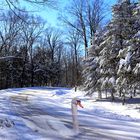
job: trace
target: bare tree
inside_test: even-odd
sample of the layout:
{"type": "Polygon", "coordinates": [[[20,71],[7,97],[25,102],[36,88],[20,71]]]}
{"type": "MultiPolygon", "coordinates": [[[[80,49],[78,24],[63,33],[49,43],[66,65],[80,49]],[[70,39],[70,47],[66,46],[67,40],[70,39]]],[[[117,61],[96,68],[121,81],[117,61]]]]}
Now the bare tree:
{"type": "Polygon", "coordinates": [[[69,42],[67,42],[70,47],[71,51],[71,55],[73,67],[72,75],[75,88],[75,92],[76,90],[76,89],[79,83],[80,77],[81,76],[79,72],[79,67],[80,69],[79,64],[80,66],[79,57],[80,53],[81,41],[81,37],[77,31],[78,30],[73,29],[72,28],[69,32],[67,40],[69,42]]]}
{"type": "Polygon", "coordinates": [[[61,40],[61,32],[60,31],[55,29],[56,28],[48,28],[50,29],[46,29],[45,36],[46,44],[48,48],[49,48],[51,61],[54,62],[55,56],[57,51],[61,45],[62,41],[61,40]]]}
{"type": "Polygon", "coordinates": [[[41,23],[36,20],[38,19],[33,18],[35,19],[31,19],[31,23],[33,24],[27,25],[29,24],[25,24],[25,26],[23,30],[23,37],[25,42],[23,43],[25,43],[24,46],[26,46],[26,47],[28,51],[30,61],[30,65],[31,79],[31,84],[33,87],[34,83],[34,69],[33,54],[34,52],[33,51],[34,49],[33,48],[37,42],[37,41],[41,34],[44,30],[44,24],[41,23]]]}
{"type": "Polygon", "coordinates": [[[49,7],[55,9],[57,8],[57,1],[55,0],[2,0],[2,3],[0,3],[1,7],[2,7],[1,10],[5,10],[7,6],[11,12],[12,11],[19,19],[20,19],[27,23],[29,23],[23,18],[22,17],[22,16],[17,13],[21,12],[24,13],[28,12],[39,11],[36,9],[41,9],[41,7],[49,7]],[[25,4],[28,5],[30,5],[30,7],[34,7],[33,9],[35,10],[28,9],[27,5],[26,7],[25,4]],[[38,7],[40,8],[37,8],[38,7]]]}
{"type": "Polygon", "coordinates": [[[13,13],[9,11],[7,14],[3,14],[1,18],[0,36],[0,53],[2,52],[3,57],[5,54],[5,56],[8,55],[13,55],[11,54],[10,53],[10,49],[13,47],[15,47],[19,45],[18,43],[20,42],[16,39],[19,38],[19,35],[21,31],[23,22],[16,17],[16,16],[12,14],[13,13]]]}
{"type": "Polygon", "coordinates": [[[20,36],[23,25],[23,21],[19,20],[12,12],[8,12],[7,14],[2,14],[1,20],[0,35],[0,55],[2,63],[5,63],[3,67],[2,64],[0,67],[2,67],[1,69],[1,73],[2,75],[0,76],[3,81],[3,85],[0,87],[8,87],[8,85],[13,86],[11,87],[19,85],[17,83],[18,80],[17,80],[20,74],[18,73],[20,72],[19,68],[21,65],[21,63],[20,62],[23,60],[19,59],[18,58],[18,50],[21,43],[20,40],[20,36]],[[20,61],[19,64],[18,61],[19,61],[20,61]]]}
{"type": "Polygon", "coordinates": [[[89,26],[90,38],[92,38],[98,29],[100,29],[103,19],[104,20],[106,13],[105,15],[105,10],[104,6],[105,6],[104,0],[95,0],[89,1],[91,0],[86,0],[87,4],[86,14],[87,16],[87,25],[89,26]]]}
{"type": "Polygon", "coordinates": [[[103,20],[105,16],[104,17],[103,7],[104,5],[103,0],[72,0],[71,6],[67,7],[67,15],[61,15],[61,18],[65,24],[77,30],[82,37],[83,39],[85,50],[85,58],[87,57],[88,53],[88,48],[89,40],[93,38],[94,35],[99,28],[101,23],[103,20]],[[72,18],[68,18],[69,15],[72,18]]]}
{"type": "Polygon", "coordinates": [[[3,0],[6,2],[10,9],[13,8],[19,10],[23,10],[21,9],[20,9],[19,4],[23,2],[26,2],[30,4],[38,5],[45,6],[49,6],[54,7],[54,3],[56,6],[57,1],[55,0],[3,0]]]}
{"type": "Polygon", "coordinates": [[[50,73],[49,71],[50,75],[50,85],[54,85],[55,82],[55,84],[59,83],[59,79],[58,77],[60,76],[60,72],[59,74],[61,66],[60,65],[61,61],[59,60],[61,60],[61,56],[63,47],[62,37],[62,33],[61,31],[54,28],[48,28],[50,29],[46,29],[45,34],[45,44],[48,50],[48,60],[49,66],[48,66],[50,70],[49,69],[50,73]]]}

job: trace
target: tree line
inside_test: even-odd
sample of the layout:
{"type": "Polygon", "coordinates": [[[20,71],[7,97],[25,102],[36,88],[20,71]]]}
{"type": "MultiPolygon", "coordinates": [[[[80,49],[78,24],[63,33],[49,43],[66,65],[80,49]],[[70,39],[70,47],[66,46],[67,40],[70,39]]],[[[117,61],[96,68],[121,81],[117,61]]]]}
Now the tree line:
{"type": "MultiPolygon", "coordinates": [[[[60,20],[63,25],[62,30],[55,27],[48,26],[42,18],[32,15],[32,13],[27,10],[22,8],[19,1],[14,2],[11,0],[4,0],[9,8],[9,11],[5,12],[1,10],[0,19],[0,25],[1,23],[0,32],[0,88],[18,87],[33,86],[59,86],[76,87],[82,84],[83,79],[82,75],[83,65],[83,57],[87,58],[88,52],[88,47],[90,44],[90,40],[97,30],[101,28],[101,24],[104,18],[103,5],[103,0],[93,0],[89,1],[85,0],[71,0],[65,11],[60,13],[60,20]]],[[[50,0],[44,1],[40,0],[36,1],[32,0],[31,1],[23,0],[32,4],[40,5],[44,6],[46,4],[51,6],[54,1],[50,0]]]]}
{"type": "Polygon", "coordinates": [[[50,27],[45,27],[45,24],[41,18],[29,15],[27,12],[23,14],[19,12],[18,14],[22,19],[18,17],[13,13],[9,11],[10,12],[1,14],[1,18],[0,23],[1,24],[0,31],[0,88],[16,87],[35,86],[60,86],[58,85],[65,86],[69,86],[71,87],[75,85],[75,74],[79,80],[77,84],[80,84],[80,78],[81,71],[80,67],[81,63],[80,64],[81,55],[78,48],[79,44],[79,39],[75,32],[72,32],[68,38],[66,42],[65,40],[62,31],[56,28],[50,27]],[[26,20],[26,22],[23,21],[26,20]]]}

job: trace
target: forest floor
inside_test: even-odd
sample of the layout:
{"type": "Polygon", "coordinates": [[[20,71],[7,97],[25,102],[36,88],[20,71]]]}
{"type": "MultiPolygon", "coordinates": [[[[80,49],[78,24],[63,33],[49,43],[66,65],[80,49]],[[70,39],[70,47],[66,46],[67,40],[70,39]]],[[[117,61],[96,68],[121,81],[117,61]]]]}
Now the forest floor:
{"type": "Polygon", "coordinates": [[[123,106],[121,102],[110,102],[110,100],[96,100],[96,96],[91,97],[93,98],[85,97],[84,96],[83,92],[79,91],[75,92],[73,89],[63,88],[36,87],[32,88],[22,88],[12,89],[0,90],[0,140],[140,140],[140,98],[136,97],[128,101],[128,103],[123,106]],[[79,127],[80,131],[79,134],[75,134],[73,130],[71,112],[71,99],[75,97],[80,98],[84,107],[85,108],[78,108],[78,113],[79,127]]]}

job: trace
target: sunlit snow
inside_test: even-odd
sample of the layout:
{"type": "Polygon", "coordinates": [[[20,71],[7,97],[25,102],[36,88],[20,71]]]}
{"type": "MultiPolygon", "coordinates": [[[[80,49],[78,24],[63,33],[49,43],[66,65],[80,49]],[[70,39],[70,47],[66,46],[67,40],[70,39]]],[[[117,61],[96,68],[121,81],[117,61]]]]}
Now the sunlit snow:
{"type": "Polygon", "coordinates": [[[25,88],[13,89],[1,90],[0,103],[0,139],[3,140],[102,140],[136,140],[140,139],[140,110],[139,106],[131,104],[123,106],[119,103],[114,103],[105,101],[96,101],[96,96],[90,97],[85,97],[81,91],[76,92],[72,89],[64,88],[35,87],[33,88],[25,88]],[[80,131],[77,135],[74,131],[73,128],[71,113],[71,100],[75,97],[80,98],[84,108],[78,108],[78,113],[79,127],[80,131]]]}

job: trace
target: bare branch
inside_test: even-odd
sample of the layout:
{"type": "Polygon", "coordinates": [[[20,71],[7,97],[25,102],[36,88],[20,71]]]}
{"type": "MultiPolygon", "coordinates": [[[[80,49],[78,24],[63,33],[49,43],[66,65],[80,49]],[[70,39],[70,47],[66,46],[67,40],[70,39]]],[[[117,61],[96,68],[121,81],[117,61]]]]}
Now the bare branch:
{"type": "MultiPolygon", "coordinates": [[[[22,20],[26,23],[28,24],[28,22],[23,19],[19,14],[18,16],[18,12],[25,12],[23,13],[30,12],[34,12],[32,11],[24,10],[24,9],[19,7],[20,1],[18,0],[5,0],[5,1],[7,4],[9,8],[18,18],[22,20]]],[[[35,6],[41,6],[46,7],[44,6],[50,7],[56,9],[57,9],[57,4],[56,0],[22,0],[33,5],[33,6],[37,5],[35,6]]]]}

